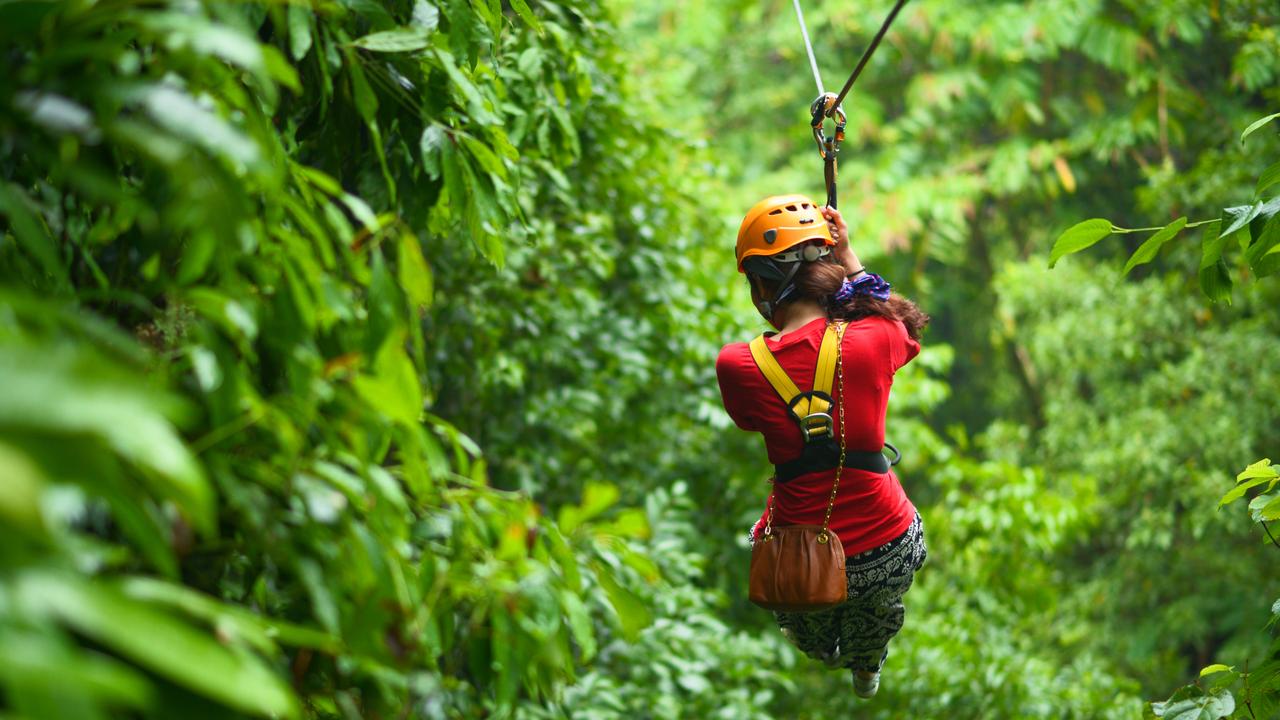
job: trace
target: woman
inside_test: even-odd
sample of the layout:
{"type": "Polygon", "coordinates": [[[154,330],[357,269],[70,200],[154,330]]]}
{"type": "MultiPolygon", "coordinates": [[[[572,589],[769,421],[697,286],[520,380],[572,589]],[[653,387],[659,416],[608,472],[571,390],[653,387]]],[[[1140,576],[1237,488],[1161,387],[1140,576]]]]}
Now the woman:
{"type": "MultiPolygon", "coordinates": [[[[748,276],[753,304],[777,332],[765,335],[765,345],[798,388],[812,388],[819,346],[829,322],[848,321],[841,346],[843,392],[832,393],[837,404],[831,411],[835,438],[842,435],[849,452],[876,459],[885,444],[885,415],[893,374],[919,352],[919,336],[929,319],[911,302],[889,292],[889,283],[864,269],[849,245],[846,223],[834,208],[819,208],[803,195],[769,197],[751,209],[740,227],[737,245],[738,270],[748,276]]],[[[835,608],[813,613],[778,612],[775,617],[784,635],[803,652],[834,667],[851,669],[856,694],[868,698],[876,693],[889,641],[903,627],[903,596],[926,557],[922,522],[894,473],[882,462],[879,471],[845,465],[828,523],[841,542],[846,556],[848,600],[835,608]]],[[[732,343],[721,349],[716,366],[725,409],[740,428],[763,434],[769,460],[778,468],[772,500],[775,524],[818,524],[827,510],[837,463],[805,460],[811,456],[799,423],[757,365],[747,343],[732,343]]],[[[750,532],[753,544],[763,528],[768,508],[750,532]]]]}

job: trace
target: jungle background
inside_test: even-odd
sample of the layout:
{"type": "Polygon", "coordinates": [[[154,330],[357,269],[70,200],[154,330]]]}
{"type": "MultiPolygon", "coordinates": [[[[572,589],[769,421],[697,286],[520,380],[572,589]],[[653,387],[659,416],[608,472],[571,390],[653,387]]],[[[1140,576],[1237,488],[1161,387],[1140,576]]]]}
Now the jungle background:
{"type": "MultiPolygon", "coordinates": [[[[761,332],[731,254],[740,214],[762,196],[791,190],[822,196],[821,168],[805,122],[814,89],[790,2],[399,0],[256,1],[0,0],[0,648],[0,716],[7,718],[1004,718],[1275,717],[1280,670],[1271,636],[1280,584],[1268,528],[1275,472],[1262,459],[1280,449],[1277,267],[1280,123],[1252,124],[1280,111],[1280,8],[1267,0],[912,0],[844,105],[850,119],[840,167],[841,203],[860,257],[933,315],[923,354],[897,377],[888,434],[906,454],[899,475],[925,518],[930,549],[874,702],[855,699],[848,678],[798,656],[745,597],[748,525],[760,514],[769,471],[760,441],[734,429],[721,409],[712,366],[719,347],[761,332]]],[[[838,87],[888,10],[889,2],[804,2],[828,90],[838,87]]]]}

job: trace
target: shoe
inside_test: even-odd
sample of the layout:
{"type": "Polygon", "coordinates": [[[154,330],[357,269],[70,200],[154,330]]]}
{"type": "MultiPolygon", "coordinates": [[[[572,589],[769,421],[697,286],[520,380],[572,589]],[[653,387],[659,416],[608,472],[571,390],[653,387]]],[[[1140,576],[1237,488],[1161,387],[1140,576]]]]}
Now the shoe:
{"type": "Polygon", "coordinates": [[[852,672],[854,690],[855,694],[862,698],[872,698],[877,693],[880,680],[880,673],[876,672],[869,677],[865,677],[863,673],[856,670],[852,672]]]}

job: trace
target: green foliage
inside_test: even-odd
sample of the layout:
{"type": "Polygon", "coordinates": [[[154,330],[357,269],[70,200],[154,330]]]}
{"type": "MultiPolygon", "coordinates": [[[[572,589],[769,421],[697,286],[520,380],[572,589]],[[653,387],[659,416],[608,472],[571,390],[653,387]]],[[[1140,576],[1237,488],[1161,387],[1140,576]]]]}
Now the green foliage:
{"type": "MultiPolygon", "coordinates": [[[[1266,277],[1280,270],[1280,219],[1280,195],[1266,200],[1261,199],[1262,194],[1280,180],[1280,171],[1273,165],[1261,173],[1256,183],[1254,194],[1255,201],[1247,205],[1224,208],[1220,219],[1187,223],[1185,216],[1159,229],[1134,251],[1125,265],[1126,274],[1135,267],[1152,261],[1163,246],[1186,227],[1207,226],[1203,239],[1199,276],[1201,291],[1212,301],[1230,303],[1233,284],[1230,267],[1223,255],[1233,239],[1238,242],[1243,258],[1255,277],[1266,277]]],[[[1116,228],[1106,219],[1090,219],[1074,225],[1057,238],[1050,253],[1049,267],[1053,267],[1062,256],[1087,249],[1111,233],[1131,233],[1149,231],[1156,228],[1132,229],[1116,228]]],[[[1241,143],[1256,130],[1280,115],[1276,114],[1261,118],[1250,125],[1241,135],[1241,143]]]]}
{"type": "MultiPolygon", "coordinates": [[[[1162,246],[1184,227],[1206,224],[1199,271],[1199,283],[1202,291],[1212,302],[1231,301],[1233,281],[1223,253],[1237,239],[1244,259],[1257,277],[1265,277],[1275,272],[1269,257],[1278,239],[1272,237],[1280,227],[1280,197],[1264,201],[1258,197],[1274,184],[1268,179],[1269,169],[1257,180],[1253,204],[1224,209],[1220,219],[1189,224],[1184,217],[1160,230],[1135,250],[1123,269],[1126,275],[1136,265],[1150,262],[1162,246]],[[1264,224],[1256,242],[1249,226],[1255,221],[1264,224]]],[[[1258,717],[1259,711],[1265,716],[1280,707],[1280,685],[1275,679],[1280,641],[1275,641],[1265,652],[1266,659],[1257,672],[1239,672],[1221,663],[1205,666],[1198,677],[1214,676],[1214,680],[1207,689],[1198,682],[1178,688],[1167,701],[1150,703],[1150,717],[1215,720],[1230,717],[1258,717]],[[1239,707],[1231,690],[1234,686],[1242,699],[1239,707]]],[[[1261,524],[1272,543],[1276,542],[1266,523],[1280,518],[1280,500],[1271,493],[1279,479],[1268,458],[1250,465],[1236,477],[1236,486],[1222,497],[1218,504],[1220,508],[1245,497],[1248,492],[1265,485],[1248,503],[1253,521],[1261,524]]],[[[1050,256],[1050,267],[1064,254],[1085,249],[1093,243],[1079,241],[1080,228],[1088,224],[1108,221],[1088,220],[1059,237],[1050,256]]],[[[1250,124],[1241,135],[1241,144],[1251,134],[1280,115],[1269,115],[1250,124]]],[[[1271,626],[1280,620],[1280,601],[1272,606],[1271,626]]],[[[1238,413],[1243,409],[1237,405],[1233,410],[1238,413]]],[[[1138,232],[1113,228],[1121,232],[1138,232]]]]}
{"type": "MultiPolygon", "coordinates": [[[[1129,718],[1215,657],[1272,657],[1256,596],[1280,597],[1257,539],[1229,514],[1206,512],[1227,471],[1274,446],[1274,297],[1266,283],[1238,284],[1234,273],[1273,274],[1277,232],[1274,125],[1234,133],[1276,105],[1275,8],[1252,0],[1142,4],[1085,0],[910,4],[853,94],[840,185],[860,254],[935,315],[924,353],[896,379],[889,435],[908,451],[902,478],[927,519],[931,559],[908,598],[908,617],[873,705],[854,700],[845,675],[815,672],[745,600],[745,527],[759,515],[767,469],[757,441],[735,431],[719,407],[711,360],[722,343],[760,331],[727,255],[740,210],[763,193],[821,188],[804,118],[811,92],[789,7],[782,4],[394,0],[387,2],[122,4],[0,2],[0,308],[0,714],[37,718],[174,717],[958,717],[1129,718]],[[1074,260],[1050,274],[1033,267],[1055,231],[1092,215],[1125,222],[1133,215],[1163,218],[1120,276],[1074,260]],[[1214,296],[1238,302],[1205,310],[1183,292],[1193,265],[1214,296]],[[1172,239],[1199,224],[1206,235],[1199,254],[1172,239]]],[[[1163,705],[1163,712],[1269,711],[1279,675],[1270,659],[1210,674],[1163,705]]],[[[883,8],[808,3],[824,69],[840,74],[882,18],[883,8]]],[[[1084,249],[1114,259],[1128,230],[1105,220],[1050,253],[1084,249]]],[[[1236,486],[1265,518],[1275,490],[1261,465],[1236,486]]]]}
{"type": "MultiPolygon", "coordinates": [[[[103,717],[123,707],[166,718],[195,705],[260,716],[374,717],[414,710],[432,716],[508,715],[526,701],[551,702],[617,630],[632,640],[654,617],[635,589],[659,580],[652,562],[634,545],[649,534],[644,514],[617,510],[614,485],[593,485],[573,521],[557,527],[528,496],[489,486],[490,461],[460,425],[493,415],[503,404],[477,402],[481,416],[456,411],[476,370],[508,388],[512,376],[482,356],[477,369],[455,314],[484,306],[475,298],[543,284],[531,262],[556,252],[558,268],[600,246],[581,232],[609,215],[629,218],[618,231],[647,228],[646,214],[668,214],[687,204],[674,187],[657,196],[640,182],[670,170],[663,155],[638,167],[626,145],[662,134],[629,110],[605,15],[592,7],[516,5],[517,20],[493,4],[410,4],[141,7],[13,3],[0,8],[0,28],[15,69],[1,82],[0,212],[8,219],[0,261],[5,287],[0,365],[15,388],[0,400],[0,456],[4,465],[3,517],[24,539],[2,552],[0,636],[14,669],[0,674],[0,705],[34,717],[103,717]],[[82,670],[55,686],[38,676],[64,665],[82,670]]],[[[508,342],[494,327],[488,347],[508,342]]]]}

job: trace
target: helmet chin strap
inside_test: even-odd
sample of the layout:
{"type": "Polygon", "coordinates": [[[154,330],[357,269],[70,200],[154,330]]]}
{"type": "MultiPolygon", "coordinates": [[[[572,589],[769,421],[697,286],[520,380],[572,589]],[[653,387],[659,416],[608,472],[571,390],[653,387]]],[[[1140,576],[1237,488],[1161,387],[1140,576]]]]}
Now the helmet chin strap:
{"type": "MultiPolygon", "coordinates": [[[[771,300],[762,300],[756,303],[756,307],[765,320],[776,328],[777,326],[773,319],[780,306],[791,294],[794,289],[793,281],[801,266],[801,260],[789,263],[790,267],[779,284],[778,289],[771,300]]],[[[809,262],[808,257],[810,253],[805,253],[803,260],[809,262]]]]}

